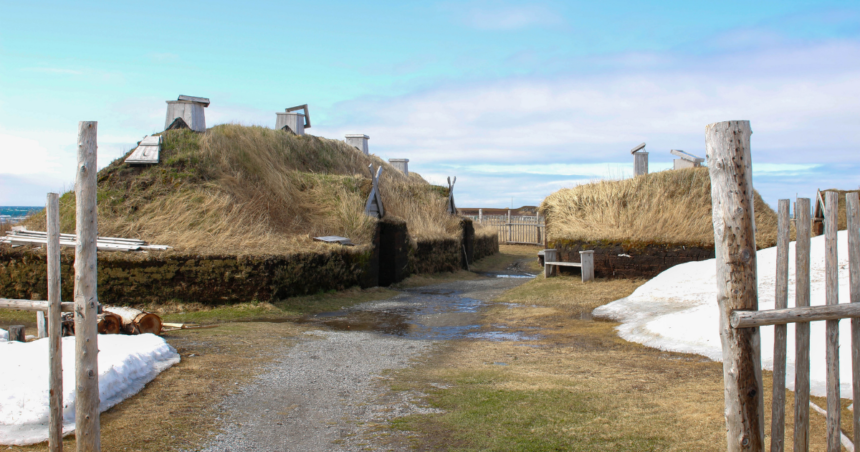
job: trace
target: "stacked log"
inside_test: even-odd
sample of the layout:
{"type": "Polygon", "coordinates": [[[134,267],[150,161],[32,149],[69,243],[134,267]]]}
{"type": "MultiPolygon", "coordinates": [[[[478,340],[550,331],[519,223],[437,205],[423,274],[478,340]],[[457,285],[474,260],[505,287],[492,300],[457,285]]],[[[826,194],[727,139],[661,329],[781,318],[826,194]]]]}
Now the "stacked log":
{"type": "Polygon", "coordinates": [[[126,307],[104,307],[104,311],[115,315],[121,318],[122,328],[122,332],[126,334],[142,334],[151,333],[157,335],[161,333],[162,325],[161,319],[158,315],[126,307]]]}
{"type": "MultiPolygon", "coordinates": [[[[103,313],[98,315],[98,324],[97,326],[99,334],[143,334],[147,333],[160,334],[162,327],[162,323],[161,319],[158,315],[141,311],[133,308],[117,307],[104,307],[103,313]]],[[[62,336],[74,336],[75,332],[74,313],[67,312],[62,314],[62,336]]]]}

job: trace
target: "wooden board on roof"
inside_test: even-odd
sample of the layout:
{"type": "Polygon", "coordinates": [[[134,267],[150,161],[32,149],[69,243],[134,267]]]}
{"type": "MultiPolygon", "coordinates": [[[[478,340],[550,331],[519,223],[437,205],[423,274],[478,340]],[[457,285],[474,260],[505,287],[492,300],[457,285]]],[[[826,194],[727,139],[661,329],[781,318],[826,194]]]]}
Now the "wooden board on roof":
{"type": "Polygon", "coordinates": [[[140,142],[138,146],[127,159],[126,157],[125,163],[132,164],[142,164],[147,165],[159,163],[159,158],[161,143],[161,136],[147,136],[140,142]]]}

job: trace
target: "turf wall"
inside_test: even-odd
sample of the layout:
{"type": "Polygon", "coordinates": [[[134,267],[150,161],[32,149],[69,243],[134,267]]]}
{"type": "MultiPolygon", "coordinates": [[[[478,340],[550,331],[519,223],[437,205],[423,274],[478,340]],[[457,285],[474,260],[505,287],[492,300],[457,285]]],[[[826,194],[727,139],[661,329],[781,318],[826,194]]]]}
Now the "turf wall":
{"type": "MultiPolygon", "coordinates": [[[[285,256],[242,256],[212,255],[203,257],[172,252],[129,253],[111,252],[100,252],[98,264],[98,295],[102,303],[118,305],[175,300],[194,301],[206,304],[219,304],[251,300],[272,301],[293,296],[348,288],[353,286],[370,287],[377,285],[376,249],[369,247],[357,250],[343,247],[326,253],[302,253],[285,256]]],[[[47,291],[46,254],[40,249],[23,251],[2,245],[0,249],[0,297],[26,299],[36,298],[45,299],[47,291]]],[[[61,263],[63,300],[72,300],[74,277],[74,254],[72,250],[62,252],[61,263]]]]}
{"type": "MultiPolygon", "coordinates": [[[[411,247],[406,223],[394,217],[379,222],[372,246],[350,247],[332,247],[327,253],[301,253],[269,256],[191,255],[171,251],[138,253],[100,252],[98,263],[98,289],[100,302],[117,305],[176,300],[215,304],[250,301],[274,301],[294,296],[359,286],[365,288],[399,282],[412,273],[431,273],[464,269],[462,237],[441,240],[419,241],[416,247],[411,247]]],[[[0,248],[0,298],[45,299],[47,291],[46,253],[43,249],[35,247],[12,248],[4,243],[0,248]]],[[[469,222],[463,224],[463,237],[471,238],[474,260],[499,251],[496,236],[477,238],[468,231],[469,222]]],[[[61,256],[63,300],[72,300],[74,250],[64,249],[61,256]]]]}
{"type": "MultiPolygon", "coordinates": [[[[560,260],[564,262],[580,262],[580,256],[579,251],[594,250],[595,276],[603,278],[636,278],[640,277],[651,278],[669,268],[682,263],[715,258],[714,246],[700,245],[650,244],[632,243],[620,243],[593,241],[555,241],[549,243],[549,248],[554,248],[558,250],[560,260]]],[[[578,273],[579,269],[575,267],[559,267],[560,273],[578,273]]]]}

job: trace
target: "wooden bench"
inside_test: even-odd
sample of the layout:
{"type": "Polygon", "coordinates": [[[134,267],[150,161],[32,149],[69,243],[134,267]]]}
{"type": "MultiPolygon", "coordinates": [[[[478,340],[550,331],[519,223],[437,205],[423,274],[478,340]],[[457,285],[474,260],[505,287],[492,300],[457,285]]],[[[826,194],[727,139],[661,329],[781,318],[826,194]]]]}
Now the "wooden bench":
{"type": "Polygon", "coordinates": [[[544,258],[544,274],[545,278],[552,276],[553,267],[558,267],[562,266],[571,267],[581,267],[582,282],[592,281],[594,278],[594,250],[580,251],[581,263],[569,262],[563,262],[557,261],[557,250],[553,249],[547,249],[542,251],[544,258]]]}

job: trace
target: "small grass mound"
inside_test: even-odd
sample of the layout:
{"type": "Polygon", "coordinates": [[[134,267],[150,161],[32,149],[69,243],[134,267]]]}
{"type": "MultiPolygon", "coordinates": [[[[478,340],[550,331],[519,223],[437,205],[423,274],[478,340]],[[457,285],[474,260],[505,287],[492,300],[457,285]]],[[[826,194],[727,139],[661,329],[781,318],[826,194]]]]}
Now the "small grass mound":
{"type": "MultiPolygon", "coordinates": [[[[446,195],[414,173],[406,176],[376,156],[367,156],[344,142],[307,135],[299,136],[263,127],[227,124],[214,127],[201,134],[186,130],[164,131],[160,164],[151,166],[131,166],[118,159],[98,173],[99,235],[142,239],[153,243],[169,245],[181,251],[203,254],[225,253],[238,254],[281,254],[319,249],[326,246],[312,240],[313,236],[336,235],[348,237],[360,246],[371,242],[376,220],[362,214],[371,186],[368,164],[384,167],[380,188],[386,213],[406,220],[413,238],[450,237],[458,231],[457,220],[445,212],[446,195]]],[[[62,232],[73,233],[75,226],[75,201],[73,191],[60,197],[62,232]]],[[[25,224],[30,229],[45,230],[45,215],[33,215],[25,224]]]]}
{"type": "MultiPolygon", "coordinates": [[[[629,179],[597,182],[560,190],[547,197],[540,206],[540,212],[547,217],[547,235],[549,240],[569,240],[708,245],[714,245],[710,181],[708,169],[703,167],[659,172],[629,179]]],[[[778,220],[776,214],[755,191],[754,201],[757,247],[762,248],[775,246],[778,220]]]]}

